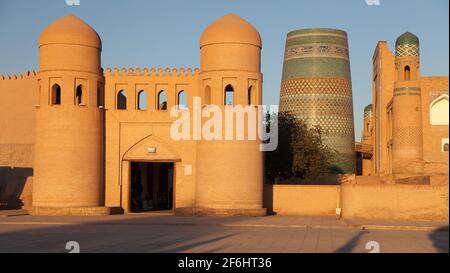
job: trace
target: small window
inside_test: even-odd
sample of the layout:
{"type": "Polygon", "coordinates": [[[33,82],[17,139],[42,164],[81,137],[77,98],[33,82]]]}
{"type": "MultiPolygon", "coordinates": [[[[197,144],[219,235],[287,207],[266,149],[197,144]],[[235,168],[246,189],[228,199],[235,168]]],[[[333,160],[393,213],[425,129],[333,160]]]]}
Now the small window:
{"type": "Polygon", "coordinates": [[[98,85],[97,90],[97,106],[99,107],[103,107],[104,105],[104,95],[103,90],[100,85],[99,87],[98,85]]]}
{"type": "Polygon", "coordinates": [[[404,78],[407,82],[408,81],[411,79],[411,73],[410,68],[407,64],[407,66],[405,66],[404,71],[404,78]]]}
{"type": "Polygon", "coordinates": [[[127,96],[125,91],[122,90],[118,92],[117,97],[117,109],[122,110],[126,110],[127,108],[127,96]]]}
{"type": "Polygon", "coordinates": [[[160,110],[167,110],[167,99],[166,92],[163,90],[161,90],[158,94],[158,100],[157,109],[160,110]]]}
{"type": "Polygon", "coordinates": [[[233,85],[228,84],[225,88],[225,95],[224,104],[227,105],[234,105],[234,90],[232,86],[233,85]]]}
{"type": "Polygon", "coordinates": [[[448,152],[449,150],[449,139],[447,138],[442,138],[441,141],[441,152],[448,152]]]}
{"type": "Polygon", "coordinates": [[[51,103],[54,105],[60,105],[61,103],[61,88],[58,84],[54,84],[52,87],[51,94],[51,103]]]}
{"type": "Polygon", "coordinates": [[[140,90],[138,94],[138,110],[147,110],[147,96],[145,91],[144,90],[140,90]]]}
{"type": "Polygon", "coordinates": [[[183,110],[187,109],[187,96],[185,91],[183,90],[178,93],[178,108],[179,110],[183,110]]]}
{"type": "Polygon", "coordinates": [[[248,105],[253,105],[254,103],[253,92],[254,94],[253,90],[253,86],[250,86],[248,89],[248,105]]]}
{"type": "Polygon", "coordinates": [[[39,83],[38,93],[36,94],[35,103],[36,101],[36,106],[40,105],[41,90],[42,90],[41,84],[39,81],[38,85],[39,83]]]}
{"type": "Polygon", "coordinates": [[[84,104],[83,95],[83,88],[81,84],[77,86],[76,90],[75,99],[75,103],[76,105],[80,105],[84,104]]]}
{"type": "Polygon", "coordinates": [[[206,86],[204,93],[204,102],[203,104],[207,105],[211,104],[211,90],[210,86],[206,86]]]}

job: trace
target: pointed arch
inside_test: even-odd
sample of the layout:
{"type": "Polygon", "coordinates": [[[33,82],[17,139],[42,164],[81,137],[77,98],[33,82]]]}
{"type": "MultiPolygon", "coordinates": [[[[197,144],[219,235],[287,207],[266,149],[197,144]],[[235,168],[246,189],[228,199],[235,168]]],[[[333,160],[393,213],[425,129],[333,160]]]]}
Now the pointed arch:
{"type": "Polygon", "coordinates": [[[51,104],[54,105],[60,105],[61,103],[61,88],[59,84],[54,84],[51,89],[51,104]]]}
{"type": "Polygon", "coordinates": [[[408,81],[411,80],[411,70],[409,65],[406,65],[404,69],[404,80],[408,81]]]}
{"type": "Polygon", "coordinates": [[[167,110],[167,97],[166,92],[165,90],[161,90],[158,92],[157,99],[157,110],[167,110]]]}
{"type": "Polygon", "coordinates": [[[147,110],[147,95],[145,90],[140,90],[138,93],[138,98],[137,109],[140,110],[147,110]]]}
{"type": "Polygon", "coordinates": [[[208,84],[205,88],[203,96],[203,104],[206,105],[212,104],[211,103],[211,89],[209,85],[208,84]]]}
{"type": "Polygon", "coordinates": [[[231,84],[227,84],[224,91],[224,105],[234,105],[234,89],[232,85],[231,84]]]}
{"type": "Polygon", "coordinates": [[[254,94],[253,87],[251,84],[248,89],[247,95],[248,101],[248,105],[254,105],[255,103],[254,94]]]}
{"type": "Polygon", "coordinates": [[[117,101],[116,108],[119,110],[126,110],[127,108],[127,96],[126,91],[122,90],[120,90],[117,94],[117,101]]]}
{"type": "Polygon", "coordinates": [[[449,96],[446,94],[442,94],[433,100],[430,104],[430,124],[433,125],[449,125],[449,96]]]}
{"type": "Polygon", "coordinates": [[[85,104],[85,98],[84,100],[85,94],[83,92],[83,86],[84,85],[81,84],[77,85],[75,93],[75,105],[81,105],[85,104]]]}
{"type": "Polygon", "coordinates": [[[184,90],[180,90],[177,97],[177,102],[178,108],[179,110],[183,110],[187,109],[187,95],[185,91],[184,90]]]}

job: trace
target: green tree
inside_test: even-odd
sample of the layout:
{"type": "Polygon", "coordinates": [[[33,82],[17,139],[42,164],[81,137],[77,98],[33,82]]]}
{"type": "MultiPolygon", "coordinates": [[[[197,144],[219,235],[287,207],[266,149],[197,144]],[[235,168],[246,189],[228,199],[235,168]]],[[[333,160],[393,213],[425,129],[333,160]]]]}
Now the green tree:
{"type": "Polygon", "coordinates": [[[272,183],[276,177],[286,178],[296,177],[300,179],[309,179],[318,177],[329,173],[332,166],[332,161],[336,155],[335,151],[323,143],[323,135],[320,127],[309,127],[305,122],[286,112],[281,112],[277,113],[267,114],[268,120],[269,121],[266,125],[268,130],[271,122],[278,122],[278,146],[276,150],[265,153],[265,168],[266,176],[272,183]]]}

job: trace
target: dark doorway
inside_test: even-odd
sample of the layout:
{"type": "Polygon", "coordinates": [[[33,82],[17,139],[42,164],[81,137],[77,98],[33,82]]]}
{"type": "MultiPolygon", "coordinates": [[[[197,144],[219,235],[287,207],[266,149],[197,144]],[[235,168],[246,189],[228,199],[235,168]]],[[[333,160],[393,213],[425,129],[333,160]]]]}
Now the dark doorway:
{"type": "Polygon", "coordinates": [[[174,174],[174,163],[159,163],[137,162],[131,162],[131,207],[130,205],[131,212],[137,212],[161,210],[171,210],[173,207],[173,196],[174,174]]]}

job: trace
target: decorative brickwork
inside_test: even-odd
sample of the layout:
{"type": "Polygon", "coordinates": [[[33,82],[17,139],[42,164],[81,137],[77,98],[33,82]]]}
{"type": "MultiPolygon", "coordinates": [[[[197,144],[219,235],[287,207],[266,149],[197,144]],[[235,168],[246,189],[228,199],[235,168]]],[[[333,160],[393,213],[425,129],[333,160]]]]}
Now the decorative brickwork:
{"type": "Polygon", "coordinates": [[[354,139],[353,108],[349,58],[346,33],[340,30],[326,29],[307,29],[290,32],[287,39],[280,95],[280,111],[290,112],[298,118],[304,120],[309,126],[319,126],[323,130],[325,143],[340,153],[335,163],[344,172],[354,172],[355,165],[354,158],[354,139]]]}

